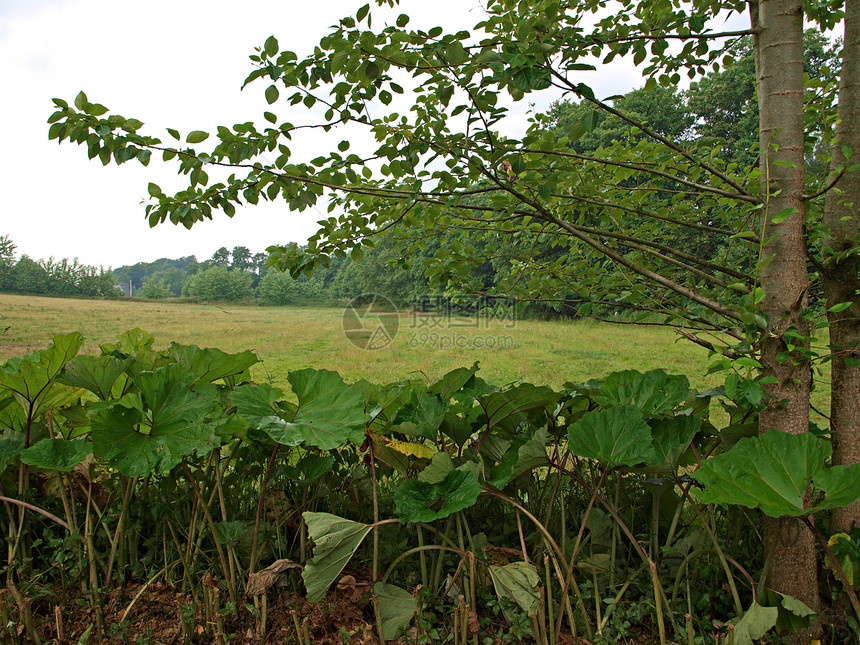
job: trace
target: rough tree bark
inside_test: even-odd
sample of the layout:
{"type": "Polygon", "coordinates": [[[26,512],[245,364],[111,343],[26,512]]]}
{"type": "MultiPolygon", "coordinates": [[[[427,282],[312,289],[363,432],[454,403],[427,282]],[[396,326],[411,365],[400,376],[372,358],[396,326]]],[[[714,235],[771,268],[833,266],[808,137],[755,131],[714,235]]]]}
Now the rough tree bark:
{"type": "MultiPolygon", "coordinates": [[[[767,263],[761,273],[761,285],[765,294],[759,310],[768,319],[761,345],[761,359],[764,377],[775,377],[776,382],[766,386],[767,406],[760,416],[760,432],[777,430],[795,434],[808,432],[811,373],[808,359],[797,352],[788,359],[784,333],[794,327],[804,336],[808,335],[808,323],[802,316],[807,306],[808,277],[805,235],[804,169],[803,70],[803,13],[801,0],[761,0],[750,5],[756,36],[758,98],[760,107],[761,193],[766,202],[760,221],[762,239],[767,241],[762,250],[762,260],[767,263]]],[[[796,597],[813,609],[819,606],[815,544],[812,535],[794,518],[766,519],[764,523],[765,547],[771,559],[767,585],[776,591],[796,597]]],[[[808,642],[809,633],[796,635],[795,642],[808,642]]]]}
{"type": "MultiPolygon", "coordinates": [[[[850,301],[852,306],[842,312],[829,312],[830,342],[834,355],[831,365],[831,433],[833,445],[833,464],[860,464],[860,368],[848,366],[846,358],[860,359],[860,284],[857,255],[851,252],[858,244],[858,209],[860,205],[860,171],[845,172],[826,197],[824,221],[831,234],[827,244],[832,250],[832,255],[824,258],[821,276],[827,307],[850,301]]],[[[860,0],[847,0],[845,4],[844,43],[838,106],[838,121],[836,125],[831,168],[860,162],[860,0]],[[843,151],[843,147],[853,152],[849,161],[843,151]]],[[[853,523],[860,526],[860,499],[847,508],[835,509],[832,515],[832,532],[851,529],[853,523]]]]}

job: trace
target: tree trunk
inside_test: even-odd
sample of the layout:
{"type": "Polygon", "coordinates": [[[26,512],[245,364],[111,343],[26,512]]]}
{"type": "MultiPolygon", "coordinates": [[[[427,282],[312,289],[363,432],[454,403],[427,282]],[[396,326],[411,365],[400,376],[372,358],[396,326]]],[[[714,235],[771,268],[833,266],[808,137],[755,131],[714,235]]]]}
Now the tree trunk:
{"type": "MultiPolygon", "coordinates": [[[[789,357],[783,334],[793,328],[808,337],[808,323],[802,316],[807,306],[808,275],[805,238],[803,80],[803,20],[801,0],[761,0],[751,6],[753,25],[759,29],[755,39],[758,95],[760,109],[761,193],[766,202],[760,221],[762,239],[767,241],[762,250],[761,285],[765,293],[759,311],[768,319],[761,343],[761,359],[764,377],[774,377],[776,382],[766,385],[766,408],[760,413],[760,432],[776,430],[796,434],[808,431],[811,373],[808,358],[796,351],[789,357]]],[[[817,611],[819,603],[815,544],[808,530],[792,518],[768,519],[764,521],[765,547],[771,558],[767,587],[797,598],[817,611]]],[[[809,633],[796,635],[795,642],[808,642],[809,633]]],[[[791,338],[793,345],[803,344],[796,338],[791,338]]]]}
{"type": "MultiPolygon", "coordinates": [[[[846,311],[829,313],[831,351],[834,355],[831,365],[831,433],[833,445],[833,463],[843,465],[860,463],[860,368],[850,366],[845,359],[860,359],[860,281],[858,277],[858,257],[850,252],[857,245],[858,227],[858,209],[860,205],[860,171],[845,173],[826,197],[824,220],[831,236],[826,245],[831,249],[829,257],[823,257],[822,280],[827,308],[846,302],[853,303],[846,311]]],[[[860,0],[847,0],[841,80],[831,167],[855,164],[860,160],[860,0]],[[846,158],[843,147],[854,151],[851,160],[846,158]]],[[[852,524],[860,525],[860,499],[848,507],[834,510],[832,514],[832,532],[851,529],[852,524]]]]}

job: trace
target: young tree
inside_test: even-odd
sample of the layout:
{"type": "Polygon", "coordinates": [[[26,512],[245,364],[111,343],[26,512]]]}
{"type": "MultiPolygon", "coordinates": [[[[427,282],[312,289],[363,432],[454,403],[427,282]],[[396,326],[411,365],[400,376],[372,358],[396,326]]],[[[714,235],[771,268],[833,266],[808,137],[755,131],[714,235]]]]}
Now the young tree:
{"type": "MultiPolygon", "coordinates": [[[[429,239],[456,230],[456,244],[443,247],[429,271],[435,283],[477,288],[471,269],[500,254],[512,239],[550,244],[563,251],[543,261],[528,250],[517,262],[529,280],[516,282],[517,295],[547,298],[574,291],[584,305],[606,302],[665,316],[664,321],[685,326],[688,338],[724,355],[731,379],[743,378],[746,403],[758,407],[761,431],[807,432],[811,389],[808,261],[824,284],[835,346],[833,435],[843,464],[859,456],[840,438],[857,425],[856,325],[858,305],[856,259],[858,167],[848,163],[857,145],[860,0],[832,3],[769,0],[659,3],[654,0],[537,0],[490,0],[480,22],[469,32],[409,29],[409,15],[396,16],[393,25],[371,29],[369,4],[343,20],[302,60],[270,38],[253,58],[257,66],[246,82],[264,80],[266,101],[284,110],[283,91],[290,106],[323,107],[325,132],[346,128],[347,137],[310,161],[294,160],[289,138],[297,126],[268,111],[264,130],[249,122],[217,131],[217,143],[204,151],[193,148],[209,136],[194,130],[176,147],[141,133],[142,122],[113,115],[81,93],[73,107],[58,99],[49,137],[87,144],[90,157],[121,163],[135,157],[146,164],[153,150],[179,162],[190,186],[172,196],[150,183],[149,223],[169,221],[190,226],[220,210],[232,216],[236,202],[285,199],[292,210],[303,210],[328,193],[333,211],[306,248],[272,248],[275,263],[297,275],[373,244],[381,234],[413,240],[403,259],[429,239]],[[677,85],[683,73],[695,81],[722,67],[744,36],[751,36],[758,102],[757,168],[743,168],[713,139],[678,140],[603,100],[585,82],[593,60],[627,56],[642,69],[648,90],[677,85]],[[819,178],[806,177],[805,148],[830,139],[830,94],[804,88],[803,18],[820,29],[845,28],[838,119],[827,173],[819,178]],[[528,132],[519,137],[506,121],[512,102],[551,88],[589,107],[560,139],[546,116],[535,114],[528,132]],[[755,265],[754,272],[665,244],[665,232],[681,229],[743,247],[755,265]],[[575,142],[596,129],[602,113],[630,127],[592,152],[578,151],[575,142]],[[749,28],[725,33],[712,28],[718,17],[748,12],[749,28]],[[227,182],[210,185],[204,168],[213,163],[241,170],[227,182]],[[366,132],[373,152],[348,150],[366,132]],[[744,374],[748,365],[757,366],[757,379],[744,374]]],[[[765,524],[765,543],[772,556],[768,585],[815,608],[818,604],[815,554],[811,536],[784,519],[765,524]]],[[[838,519],[842,525],[859,520],[857,506],[838,519]]]]}

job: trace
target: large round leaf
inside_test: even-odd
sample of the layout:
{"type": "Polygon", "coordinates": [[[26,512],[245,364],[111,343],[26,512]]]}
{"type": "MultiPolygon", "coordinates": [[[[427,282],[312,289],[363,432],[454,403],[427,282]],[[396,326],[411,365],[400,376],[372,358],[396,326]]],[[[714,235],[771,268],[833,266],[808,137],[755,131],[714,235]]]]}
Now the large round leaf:
{"type": "Polygon", "coordinates": [[[575,455],[601,461],[608,466],[632,466],[643,463],[654,463],[656,456],[652,441],[651,431],[638,408],[630,406],[618,406],[585,414],[568,428],[568,447],[575,455]]]}
{"type": "Polygon", "coordinates": [[[401,520],[409,522],[427,522],[446,517],[451,514],[474,505],[481,492],[481,487],[473,474],[466,470],[452,470],[441,482],[434,484],[417,480],[408,480],[402,483],[394,493],[394,499],[397,513],[401,520]]]}

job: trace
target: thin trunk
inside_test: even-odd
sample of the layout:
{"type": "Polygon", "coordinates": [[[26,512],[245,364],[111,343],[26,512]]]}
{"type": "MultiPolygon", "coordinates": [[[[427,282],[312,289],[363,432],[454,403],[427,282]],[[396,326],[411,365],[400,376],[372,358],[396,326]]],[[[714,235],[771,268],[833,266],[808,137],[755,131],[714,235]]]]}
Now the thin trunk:
{"type": "MultiPolygon", "coordinates": [[[[858,209],[860,205],[860,171],[845,173],[826,197],[824,221],[831,234],[827,244],[833,251],[825,260],[821,274],[827,308],[849,301],[853,304],[845,311],[828,313],[831,346],[834,356],[831,365],[831,432],[833,443],[833,463],[843,465],[860,463],[860,368],[847,364],[860,358],[860,280],[858,276],[858,257],[850,252],[855,247],[858,234],[858,209]]],[[[846,16],[840,90],[831,168],[856,164],[860,154],[860,0],[847,0],[845,6],[846,16]],[[850,160],[846,158],[842,148],[850,149],[853,153],[850,160]]],[[[851,529],[852,524],[860,525],[860,500],[846,508],[833,510],[832,519],[832,532],[851,529]]]]}
{"type": "MultiPolygon", "coordinates": [[[[775,383],[766,385],[767,405],[760,415],[759,424],[761,433],[775,429],[794,434],[808,431],[811,373],[808,359],[796,350],[789,358],[784,333],[793,328],[808,337],[808,323],[802,316],[807,306],[808,277],[805,238],[803,89],[803,16],[801,0],[759,0],[757,7],[751,5],[751,13],[758,31],[755,40],[758,93],[760,110],[761,192],[766,204],[762,210],[760,238],[767,241],[762,250],[761,285],[765,294],[759,310],[768,319],[761,343],[761,360],[764,376],[775,377],[775,383]]],[[[772,552],[768,585],[777,591],[796,597],[815,610],[819,605],[815,544],[812,535],[791,518],[765,518],[765,549],[772,552]]],[[[795,635],[794,642],[809,642],[808,633],[795,635]]]]}

